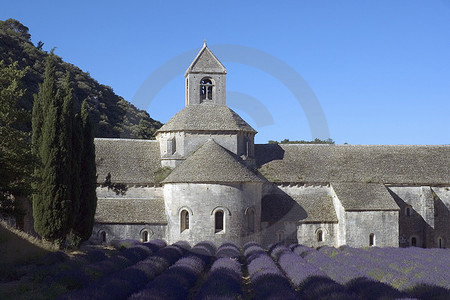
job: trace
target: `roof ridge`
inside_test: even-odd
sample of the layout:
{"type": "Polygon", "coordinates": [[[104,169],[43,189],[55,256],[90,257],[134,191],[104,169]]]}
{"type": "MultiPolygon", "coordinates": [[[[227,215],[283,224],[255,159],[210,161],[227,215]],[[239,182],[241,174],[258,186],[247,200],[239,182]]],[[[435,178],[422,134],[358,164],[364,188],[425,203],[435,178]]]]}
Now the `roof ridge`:
{"type": "Polygon", "coordinates": [[[193,182],[197,183],[224,182],[262,182],[262,180],[237,159],[236,155],[216,142],[212,137],[196,150],[183,162],[175,168],[172,172],[162,183],[188,183],[193,182]]]}
{"type": "Polygon", "coordinates": [[[205,52],[211,55],[218,65],[219,67],[223,69],[223,71],[219,73],[224,73],[226,74],[227,72],[225,67],[220,61],[208,47],[206,43],[204,43],[201,49],[196,56],[185,72],[185,76],[187,76],[188,73],[192,73],[195,65],[198,63],[204,54],[205,52]]]}

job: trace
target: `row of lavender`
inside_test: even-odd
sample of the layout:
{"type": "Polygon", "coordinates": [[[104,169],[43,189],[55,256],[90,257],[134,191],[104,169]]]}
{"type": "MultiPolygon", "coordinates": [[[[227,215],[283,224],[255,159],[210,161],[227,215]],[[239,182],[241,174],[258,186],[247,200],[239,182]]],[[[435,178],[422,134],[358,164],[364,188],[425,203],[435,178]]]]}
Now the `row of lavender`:
{"type": "Polygon", "coordinates": [[[388,284],[393,287],[402,290],[409,290],[419,285],[432,285],[450,289],[450,250],[444,249],[400,248],[377,248],[377,247],[361,249],[357,248],[343,247],[338,249],[329,247],[323,247],[318,251],[332,258],[334,262],[345,265],[363,274],[367,277],[388,284]]]}
{"type": "Polygon", "coordinates": [[[70,271],[57,273],[55,277],[60,281],[70,277],[73,282],[77,278],[78,289],[60,298],[65,299],[240,299],[244,298],[267,299],[279,298],[286,299],[364,299],[397,298],[429,295],[440,297],[450,296],[449,289],[450,250],[380,248],[359,249],[347,247],[336,248],[323,247],[318,250],[300,245],[272,245],[267,251],[255,242],[246,243],[241,249],[232,243],[224,243],[218,249],[211,242],[201,242],[191,248],[187,242],[178,242],[168,247],[163,241],[158,240],[147,243],[132,246],[115,256],[70,271]],[[414,287],[427,285],[427,289],[414,293],[414,287]]]}

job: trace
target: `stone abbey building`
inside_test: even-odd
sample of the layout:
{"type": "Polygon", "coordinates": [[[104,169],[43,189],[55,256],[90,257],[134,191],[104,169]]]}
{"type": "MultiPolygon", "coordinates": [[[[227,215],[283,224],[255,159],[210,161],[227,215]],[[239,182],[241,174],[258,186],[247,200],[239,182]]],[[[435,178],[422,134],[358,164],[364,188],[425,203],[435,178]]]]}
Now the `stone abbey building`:
{"type": "Polygon", "coordinates": [[[218,243],[232,241],[240,244],[252,240],[268,245],[275,242],[298,243],[316,247],[322,245],[363,247],[370,246],[387,246],[450,247],[450,146],[317,145],[295,144],[254,144],[255,130],[226,105],[226,69],[205,44],[186,72],[186,106],[157,131],[155,140],[111,139],[95,139],[99,186],[97,190],[98,204],[92,241],[104,242],[122,238],[147,240],[161,237],[171,243],[182,239],[194,244],[205,239],[218,243]],[[107,176],[123,190],[121,194],[102,184],[107,176]],[[171,172],[165,179],[162,174],[171,172]]]}

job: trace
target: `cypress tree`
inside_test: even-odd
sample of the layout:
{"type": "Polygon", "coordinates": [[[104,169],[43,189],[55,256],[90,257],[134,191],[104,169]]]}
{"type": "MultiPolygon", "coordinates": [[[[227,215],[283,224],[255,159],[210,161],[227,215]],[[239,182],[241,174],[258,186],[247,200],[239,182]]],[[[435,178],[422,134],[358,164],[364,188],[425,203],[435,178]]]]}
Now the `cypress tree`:
{"type": "Polygon", "coordinates": [[[44,122],[44,111],[48,112],[48,108],[50,100],[55,98],[56,94],[55,67],[55,59],[52,54],[47,57],[44,75],[44,81],[39,87],[39,93],[34,95],[34,98],[32,114],[32,152],[37,160],[34,172],[33,191],[32,200],[33,198],[33,206],[34,228],[36,232],[42,235],[46,232],[45,228],[47,223],[47,217],[45,212],[46,206],[43,202],[46,202],[43,197],[43,193],[42,189],[43,185],[43,163],[41,154],[42,142],[42,133],[44,122]]]}
{"type": "Polygon", "coordinates": [[[74,229],[76,233],[83,241],[89,239],[92,233],[95,212],[97,205],[97,199],[96,192],[97,180],[95,160],[95,149],[93,132],[89,116],[89,108],[86,100],[84,100],[81,107],[82,146],[80,172],[81,188],[79,210],[77,214],[77,218],[75,222],[74,229]]]}
{"type": "Polygon", "coordinates": [[[45,239],[62,245],[71,226],[73,207],[70,182],[71,170],[71,125],[73,112],[71,107],[72,103],[67,89],[63,89],[63,94],[56,89],[55,66],[56,58],[52,52],[47,59],[44,80],[36,97],[33,112],[33,150],[37,155],[39,161],[35,171],[36,181],[33,197],[33,211],[35,230],[45,239]]]}
{"type": "Polygon", "coordinates": [[[76,231],[77,223],[80,219],[78,215],[80,214],[80,203],[81,185],[80,172],[82,157],[82,149],[83,145],[82,140],[82,130],[81,117],[78,112],[73,119],[72,128],[72,168],[71,172],[72,184],[72,190],[73,212],[72,229],[69,236],[69,246],[77,248],[82,240],[80,234],[76,231]]]}
{"type": "Polygon", "coordinates": [[[68,226],[72,226],[74,219],[74,213],[79,209],[77,208],[78,202],[77,192],[79,189],[79,182],[73,182],[74,177],[73,173],[78,166],[74,166],[73,157],[73,124],[74,120],[73,103],[73,91],[70,84],[70,73],[67,72],[62,85],[62,109],[60,117],[59,145],[60,167],[59,173],[60,187],[64,196],[63,197],[72,204],[69,215],[68,226]]]}

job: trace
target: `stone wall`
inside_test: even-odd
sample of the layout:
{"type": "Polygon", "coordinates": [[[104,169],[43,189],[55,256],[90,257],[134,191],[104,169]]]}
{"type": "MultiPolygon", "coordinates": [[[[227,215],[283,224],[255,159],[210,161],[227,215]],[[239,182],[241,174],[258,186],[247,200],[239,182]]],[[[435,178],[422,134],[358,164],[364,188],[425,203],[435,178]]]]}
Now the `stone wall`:
{"type": "Polygon", "coordinates": [[[353,247],[366,247],[370,246],[369,240],[372,233],[374,237],[373,246],[386,247],[398,247],[399,243],[398,238],[399,234],[398,225],[398,211],[345,211],[346,225],[346,245],[353,247]]]}
{"type": "MultiPolygon", "coordinates": [[[[287,245],[294,243],[304,243],[308,245],[312,245],[315,244],[316,230],[321,227],[324,230],[326,239],[321,245],[327,245],[334,246],[336,239],[336,224],[328,224],[324,223],[314,224],[305,224],[299,225],[302,216],[298,215],[293,215],[288,212],[286,215],[275,221],[269,222],[262,222],[261,226],[262,228],[261,234],[262,244],[265,246],[275,243],[282,242],[287,245]]],[[[308,194],[308,195],[315,194],[330,193],[331,191],[329,185],[277,185],[269,183],[263,185],[263,196],[274,194],[284,194],[293,197],[308,194]]]]}
{"type": "Polygon", "coordinates": [[[143,186],[127,186],[127,189],[124,195],[120,194],[116,194],[113,190],[106,187],[100,187],[100,186],[96,188],[97,198],[120,198],[124,199],[128,198],[139,199],[141,198],[146,199],[163,198],[163,187],[143,186]]]}
{"type": "Polygon", "coordinates": [[[390,186],[389,189],[400,208],[399,219],[399,246],[402,247],[412,246],[414,244],[413,239],[415,239],[416,247],[432,247],[433,241],[432,233],[434,230],[434,202],[430,187],[415,186],[417,187],[407,187],[403,186],[399,187],[390,186]]]}
{"type": "Polygon", "coordinates": [[[432,187],[432,191],[434,192],[434,200],[436,217],[435,218],[435,230],[433,233],[433,247],[450,248],[450,187],[432,187]],[[441,240],[439,244],[439,239],[441,240]]]}
{"type": "Polygon", "coordinates": [[[228,150],[240,156],[245,155],[248,153],[250,158],[254,158],[254,133],[243,133],[217,132],[213,133],[197,132],[163,132],[158,134],[157,138],[160,145],[161,162],[163,167],[165,166],[173,168],[175,167],[200,147],[207,141],[212,138],[217,143],[228,150]],[[174,153],[170,153],[170,150],[176,150],[174,153]],[[171,146],[174,140],[175,146],[171,146]]]}
{"type": "Polygon", "coordinates": [[[306,223],[304,224],[299,224],[297,228],[297,235],[298,243],[311,247],[332,246],[337,246],[337,238],[336,234],[338,225],[334,223],[306,223]],[[322,241],[319,241],[318,235],[320,230],[322,233],[322,241]]]}
{"type": "Polygon", "coordinates": [[[95,223],[94,226],[92,235],[90,241],[97,243],[109,243],[113,240],[118,239],[131,239],[143,241],[142,239],[144,230],[148,232],[148,240],[157,239],[166,239],[166,233],[167,225],[143,224],[107,224],[95,223]],[[107,235],[103,236],[107,239],[103,241],[102,231],[107,235]]]}
{"type": "Polygon", "coordinates": [[[164,190],[165,204],[168,217],[168,232],[167,238],[170,244],[182,239],[194,244],[207,239],[219,245],[226,241],[230,241],[241,244],[249,240],[260,241],[260,235],[259,237],[261,210],[260,204],[261,194],[261,183],[214,184],[180,183],[182,184],[164,184],[164,190]],[[217,232],[215,230],[215,213],[220,210],[224,212],[224,230],[217,232]],[[182,231],[181,220],[181,212],[186,209],[189,213],[189,228],[182,231]],[[250,208],[254,214],[254,229],[252,233],[249,229],[247,217],[250,208]]]}
{"type": "Polygon", "coordinates": [[[214,87],[213,89],[212,102],[223,105],[226,105],[226,74],[222,74],[200,73],[202,74],[194,73],[190,73],[186,78],[186,105],[191,105],[200,104],[200,81],[205,77],[212,79],[214,87]]]}
{"type": "Polygon", "coordinates": [[[338,223],[336,227],[335,238],[336,238],[336,242],[335,246],[338,247],[344,245],[346,245],[346,234],[347,222],[346,217],[345,210],[342,204],[338,198],[335,192],[331,188],[331,193],[333,201],[333,205],[335,209],[338,220],[338,223]]]}

